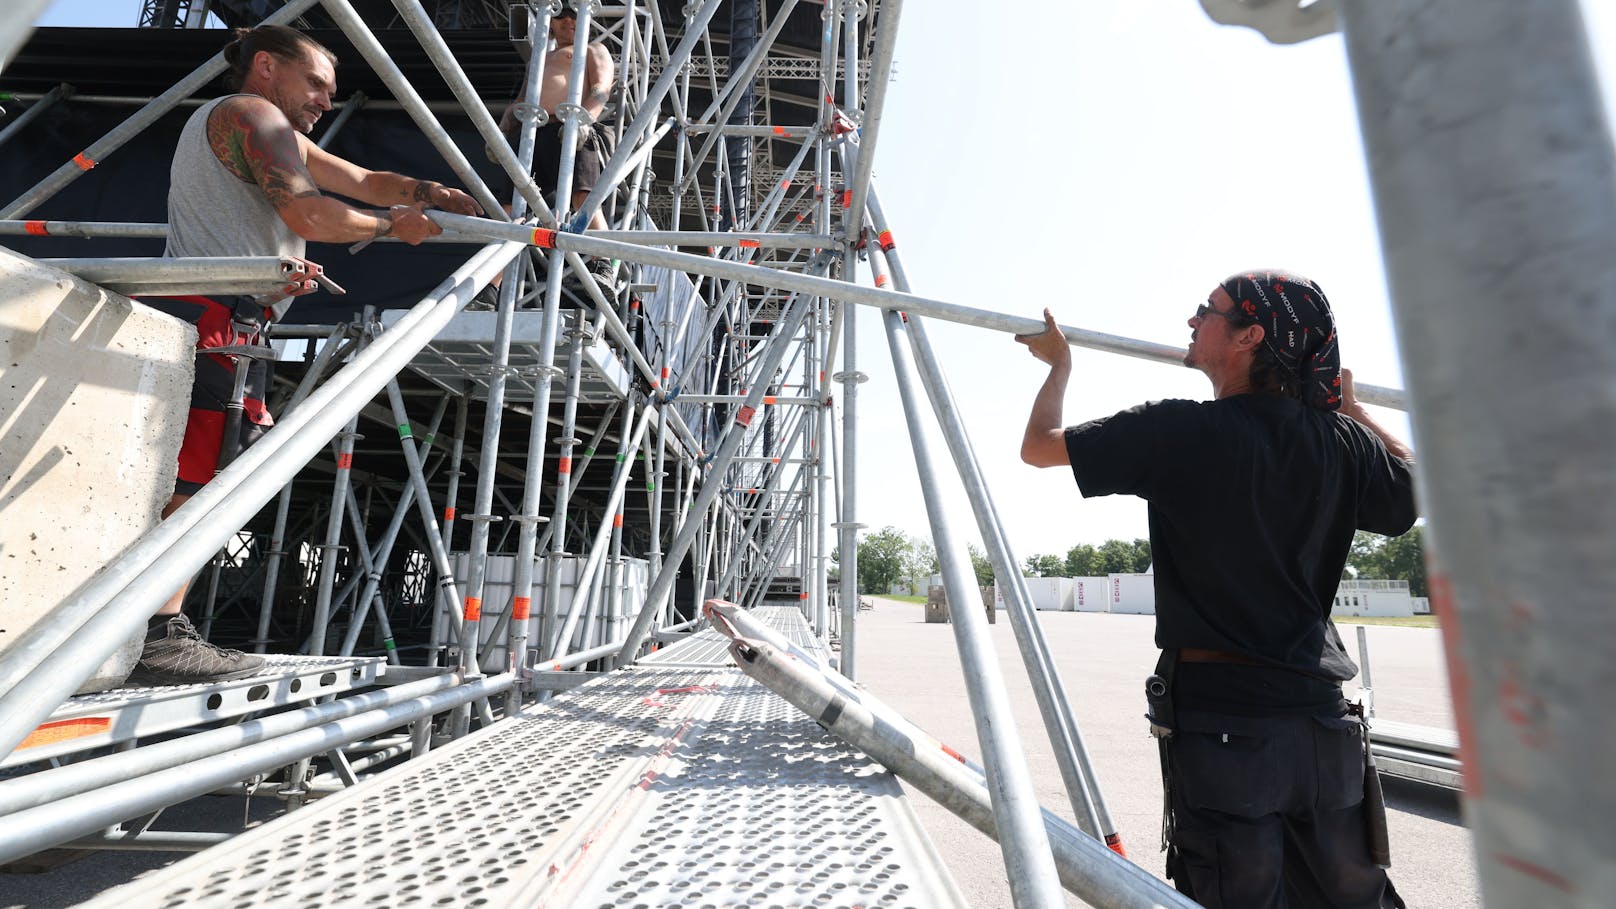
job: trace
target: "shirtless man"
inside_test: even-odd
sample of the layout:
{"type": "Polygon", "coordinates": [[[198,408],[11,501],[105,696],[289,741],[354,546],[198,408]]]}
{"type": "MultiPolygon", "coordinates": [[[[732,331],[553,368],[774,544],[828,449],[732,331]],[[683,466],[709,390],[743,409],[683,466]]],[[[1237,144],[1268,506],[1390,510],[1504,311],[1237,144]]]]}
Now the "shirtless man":
{"type": "MultiPolygon", "coordinates": [[[[371,171],[323,151],[306,137],[330,105],[335,86],[335,55],[298,31],[278,25],[241,30],[224,52],[236,92],[203,105],[185,125],[171,167],[167,256],[303,256],[306,241],[345,243],[392,236],[413,245],[442,231],[422,213],[429,205],[472,216],[483,210],[463,191],[394,173],[371,171]],[[376,211],[355,207],[321,190],[384,208],[376,211]]],[[[145,647],[130,679],[147,684],[180,684],[240,678],[256,672],[263,659],[203,643],[180,610],[187,587],[180,588],[150,621],[145,647]]],[[[175,492],[162,512],[166,519],[212,478],[224,445],[225,407],[232,394],[235,357],[200,352],[175,492]]],[[[197,325],[199,349],[257,342],[259,330],[284,300],[219,295],[144,299],[144,303],[197,325]]],[[[227,444],[248,445],[273,423],[261,400],[268,384],[266,363],[250,368],[242,437],[227,444]]]]}
{"type": "MultiPolygon", "coordinates": [[[[553,199],[558,183],[564,122],[558,115],[558,108],[567,102],[577,26],[576,11],[565,6],[551,19],[551,32],[555,45],[547,54],[540,87],[540,105],[550,117],[538,130],[534,146],[533,175],[542,192],[553,199]]],[[[568,211],[577,211],[595,187],[611,149],[611,138],[607,127],[600,121],[615,78],[615,65],[603,43],[588,44],[582,105],[589,115],[588,122],[580,120],[568,211]]],[[[500,124],[505,135],[514,142],[520,127],[514,102],[505,111],[500,124]]],[[[597,259],[592,265],[597,278],[610,289],[616,286],[610,278],[610,261],[597,259]]],[[[598,208],[590,219],[588,230],[605,230],[608,224],[598,208]]]]}

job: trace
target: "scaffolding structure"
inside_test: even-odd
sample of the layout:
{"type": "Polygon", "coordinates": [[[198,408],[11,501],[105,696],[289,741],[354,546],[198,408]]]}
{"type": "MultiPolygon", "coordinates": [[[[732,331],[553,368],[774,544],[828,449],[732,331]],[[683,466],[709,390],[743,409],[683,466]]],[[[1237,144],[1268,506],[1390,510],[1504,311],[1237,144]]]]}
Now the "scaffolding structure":
{"type": "MultiPolygon", "coordinates": [[[[280,850],[301,824],[340,824],[385,790],[366,781],[380,767],[434,781],[460,756],[582,790],[664,767],[693,723],[714,731],[728,708],[700,700],[716,664],[695,653],[698,606],[711,598],[765,608],[808,657],[857,680],[857,308],[880,310],[950,601],[975,601],[969,559],[937,496],[945,474],[960,476],[997,575],[1078,828],[1110,850],[1052,845],[1009,723],[1003,684],[979,614],[958,609],[954,623],[985,762],[973,821],[999,839],[1016,906],[1061,906],[1063,887],[1098,906],[1189,906],[1148,875],[1112,873],[1127,860],[924,322],[932,317],[1010,333],[1040,330],[1041,323],[913,294],[873,174],[902,0],[565,1],[578,18],[569,100],[557,108],[567,149],[589,123],[581,98],[586,43],[601,40],[615,59],[617,80],[605,122],[616,141],[595,190],[573,211],[570,155],[563,155],[558,191],[548,200],[531,178],[539,83],[559,3],[464,5],[478,25],[499,8],[525,61],[513,148],[489,109],[498,88],[476,83],[444,37],[454,17],[415,0],[289,0],[265,20],[339,32],[393,97],[350,96],[319,139],[324,144],[372,110],[401,110],[488,216],[432,214],[445,243],[469,252],[414,304],[324,325],[281,324],[269,332],[281,363],[275,428],[0,657],[0,756],[34,772],[0,784],[0,862],[64,843],[97,848],[206,848],[217,840],[148,830],[163,806],[223,787],[270,788],[291,804],[343,793],[229,848],[280,850]],[[190,608],[206,635],[287,657],[270,674],[300,682],[209,715],[230,699],[216,686],[163,694],[167,720],[33,754],[40,728],[97,710],[68,696],[176,587],[201,571],[190,608]],[[507,764],[531,741],[556,751],[568,736],[597,736],[635,759],[574,779],[507,764]],[[454,100],[425,98],[376,31],[406,29],[454,100]],[[463,117],[514,191],[502,200],[443,119],[463,117]],[[250,720],[100,757],[86,752],[230,715],[250,720]],[[641,684],[690,697],[660,715],[636,702],[641,684]],[[592,280],[589,259],[613,260],[622,281],[614,293],[592,280]],[[927,449],[924,423],[941,425],[950,466],[927,449]],[[473,298],[498,278],[497,307],[479,312],[473,298]],[[1056,864],[1056,856],[1086,855],[1084,874],[1056,864]],[[611,229],[585,230],[597,210],[611,229]]],[[[0,210],[0,235],[98,239],[163,237],[164,224],[28,216],[170,111],[201,98],[225,66],[217,55],[0,210]]],[[[284,284],[288,265],[279,261],[158,263],[62,257],[53,266],[127,292],[242,292],[284,284]]],[[[1485,871],[1486,886],[1537,905],[1611,867],[1609,853],[1579,853],[1575,879],[1529,872],[1548,861],[1496,822],[1481,827],[1527,874],[1485,871]]],[[[497,885],[528,901],[563,894],[619,899],[595,879],[453,883],[431,877],[421,893],[458,899],[497,885]]],[[[1064,326],[1072,344],[1176,365],[1183,350],[1064,326]]],[[[209,5],[151,0],[147,25],[179,25],[209,5]]],[[[571,862],[589,846],[573,829],[544,831],[546,852],[571,862]]],[[[1349,44],[1360,80],[1393,53],[1365,38],[1349,44]]],[[[583,799],[526,805],[538,813],[587,809],[612,819],[620,805],[583,799]]],[[[1358,9],[1347,18],[1349,37],[1374,35],[1394,14],[1358,9]]],[[[32,117],[57,104],[96,103],[66,87],[30,96],[32,117]]],[[[238,884],[279,906],[313,897],[248,878],[238,884]]],[[[1392,117],[1366,121],[1372,150],[1398,133],[1392,117]]],[[[1415,390],[1439,402],[1449,377],[1434,366],[1415,390]]],[[[1363,401],[1404,407],[1402,391],[1360,386],[1363,401]]],[[[770,716],[763,691],[738,687],[728,697],[770,716]]],[[[949,884],[920,873],[914,887],[946,905],[949,884]]],[[[210,10],[235,25],[248,5],[223,2],[210,10]]],[[[1415,199],[1419,192],[1387,176],[1376,190],[1415,199]]],[[[107,713],[158,697],[135,691],[107,713]]]]}

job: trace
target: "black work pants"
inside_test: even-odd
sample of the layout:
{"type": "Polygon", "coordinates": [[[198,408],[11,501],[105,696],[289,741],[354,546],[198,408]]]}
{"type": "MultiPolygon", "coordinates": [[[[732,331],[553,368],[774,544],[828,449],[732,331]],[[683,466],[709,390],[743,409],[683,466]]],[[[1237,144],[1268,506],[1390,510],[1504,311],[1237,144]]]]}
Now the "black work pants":
{"type": "Polygon", "coordinates": [[[1369,860],[1363,813],[1362,726],[1352,718],[1293,716],[1254,718],[1182,710],[1174,737],[1168,740],[1173,820],[1167,871],[1179,890],[1210,909],[1401,909],[1402,904],[1384,871],[1369,860]]]}

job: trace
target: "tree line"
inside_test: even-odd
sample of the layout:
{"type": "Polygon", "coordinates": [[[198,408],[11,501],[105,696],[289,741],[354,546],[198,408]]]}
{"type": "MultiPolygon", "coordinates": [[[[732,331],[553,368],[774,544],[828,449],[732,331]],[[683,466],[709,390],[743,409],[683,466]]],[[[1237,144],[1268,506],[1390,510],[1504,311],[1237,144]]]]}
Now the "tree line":
{"type": "MultiPolygon", "coordinates": [[[[928,577],[939,571],[936,550],[928,540],[910,535],[890,525],[860,540],[858,555],[858,579],[860,591],[880,595],[888,591],[893,584],[910,579],[928,577]]],[[[1025,557],[1021,568],[1028,577],[1097,577],[1112,574],[1143,573],[1153,564],[1149,540],[1144,539],[1124,540],[1112,539],[1098,545],[1078,543],[1064,554],[1036,554],[1025,557]]],[[[1402,536],[1390,538],[1360,530],[1354,537],[1343,578],[1408,580],[1412,596],[1426,596],[1423,527],[1417,526],[1402,536]]],[[[994,583],[994,571],[984,551],[973,543],[967,548],[978,584],[985,587],[994,583]]]]}

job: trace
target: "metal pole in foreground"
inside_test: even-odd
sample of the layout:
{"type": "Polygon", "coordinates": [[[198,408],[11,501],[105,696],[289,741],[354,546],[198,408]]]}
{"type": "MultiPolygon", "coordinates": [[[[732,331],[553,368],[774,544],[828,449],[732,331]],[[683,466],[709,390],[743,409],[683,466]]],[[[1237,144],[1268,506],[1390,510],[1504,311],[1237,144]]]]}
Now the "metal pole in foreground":
{"type": "Polygon", "coordinates": [[[1609,552],[1616,533],[1616,349],[1609,343],[1616,330],[1616,162],[1577,1],[1386,0],[1340,4],[1404,368],[1408,377],[1422,503],[1430,519],[1430,596],[1444,639],[1464,766],[1466,819],[1474,838],[1481,889],[1488,906],[1602,906],[1616,877],[1616,789],[1607,783],[1613,739],[1609,693],[1616,618],[1609,605],[1616,569],[1609,552]]]}
{"type": "MultiPolygon", "coordinates": [[[[606,240],[583,234],[554,232],[518,224],[506,224],[439,211],[428,211],[426,215],[447,230],[453,229],[472,237],[523,242],[579,254],[614,258],[777,289],[822,296],[881,309],[897,310],[952,322],[1009,333],[1035,333],[1044,330],[1041,320],[979,309],[938,299],[850,284],[812,274],[782,271],[755,265],[606,240]]],[[[1070,344],[1182,367],[1185,349],[1062,325],[1060,329],[1070,344]]],[[[1403,390],[1358,383],[1358,398],[1364,402],[1396,409],[1406,409],[1403,390]]]]}
{"type": "MultiPolygon", "coordinates": [[[[916,361],[965,490],[995,572],[1007,588],[1005,597],[1015,636],[1075,817],[1084,831],[1103,840],[1110,848],[1124,854],[1122,841],[1110,816],[1073,712],[1016,560],[1005,537],[997,511],[949,387],[920,317],[911,316],[906,323],[916,361]]],[[[881,237],[881,254],[872,256],[872,264],[890,263],[897,289],[907,291],[909,286],[896,246],[880,208],[878,195],[872,186],[871,222],[881,237]]]]}
{"type": "MultiPolygon", "coordinates": [[[[993,811],[1014,904],[1018,907],[1064,906],[1059,881],[1003,685],[1003,674],[986,633],[984,617],[976,608],[951,609],[953,630],[984,761],[993,811]]],[[[979,596],[964,548],[951,532],[941,501],[914,380],[914,368],[907,348],[901,343],[902,320],[898,312],[883,312],[887,337],[935,545],[950,603],[974,604],[979,596]]]]}

